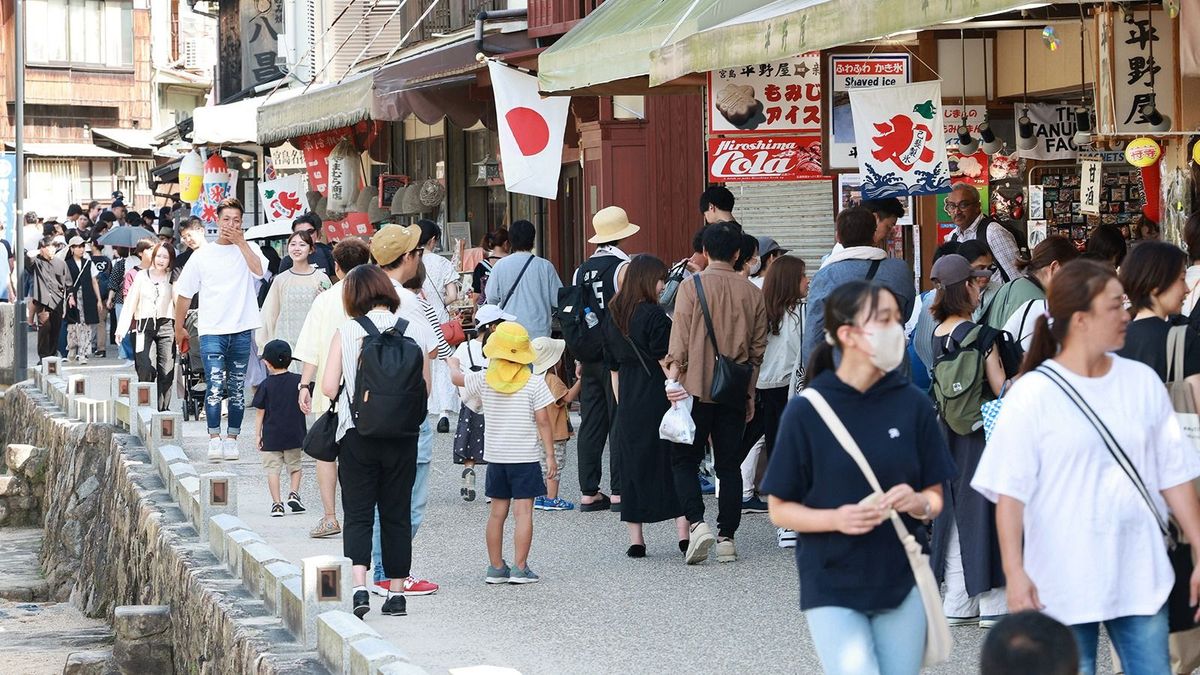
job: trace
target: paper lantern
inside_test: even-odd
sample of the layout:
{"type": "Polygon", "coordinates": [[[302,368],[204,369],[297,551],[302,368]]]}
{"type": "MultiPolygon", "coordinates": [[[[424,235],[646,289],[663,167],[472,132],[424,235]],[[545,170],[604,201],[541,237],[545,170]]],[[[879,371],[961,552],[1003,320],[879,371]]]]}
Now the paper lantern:
{"type": "Polygon", "coordinates": [[[1149,138],[1144,137],[1140,137],[1129,142],[1125,151],[1125,156],[1128,162],[1135,167],[1142,168],[1148,167],[1158,162],[1162,155],[1161,149],[1157,142],[1149,138]]]}
{"type": "Polygon", "coordinates": [[[198,152],[193,151],[184,156],[180,163],[179,170],[180,197],[181,201],[191,204],[198,199],[202,191],[204,168],[204,163],[198,152]]]}
{"type": "Polygon", "coordinates": [[[361,161],[358,153],[348,139],[342,139],[331,152],[328,158],[327,207],[330,212],[346,213],[353,208],[358,195],[361,173],[361,161]]]}
{"type": "Polygon", "coordinates": [[[1200,164],[1200,141],[1193,145],[1192,156],[1192,161],[1196,163],[1196,164],[1200,164]]]}

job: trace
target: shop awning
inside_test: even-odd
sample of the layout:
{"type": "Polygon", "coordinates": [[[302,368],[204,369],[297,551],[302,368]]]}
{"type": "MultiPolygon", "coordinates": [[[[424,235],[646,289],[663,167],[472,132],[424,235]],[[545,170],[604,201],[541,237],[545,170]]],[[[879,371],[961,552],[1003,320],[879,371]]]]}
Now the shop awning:
{"type": "Polygon", "coordinates": [[[271,104],[283,104],[298,95],[302,89],[297,87],[281,88],[272,94],[266,93],[259,96],[225,104],[199,107],[194,110],[191,140],[194,145],[247,144],[258,144],[258,111],[269,98],[271,104]]]}
{"type": "Polygon", "coordinates": [[[1011,0],[938,0],[934,2],[915,2],[911,0],[777,0],[714,25],[686,33],[678,32],[669,43],[654,46],[648,58],[649,85],[658,86],[690,74],[787,58],[806,52],[871,40],[896,33],[922,29],[952,21],[1013,10],[1031,3],[1011,0]]]}
{"type": "MultiPolygon", "coordinates": [[[[23,143],[23,153],[28,156],[61,158],[115,159],[129,156],[128,154],[120,153],[90,144],[82,143],[23,143]]],[[[5,144],[7,148],[13,149],[14,145],[10,142],[5,144]]]]}
{"type": "Polygon", "coordinates": [[[750,11],[762,3],[754,0],[659,0],[655,2],[644,0],[606,0],[540,56],[538,64],[539,88],[546,93],[634,93],[646,88],[651,52],[670,40],[676,40],[750,11]]]}
{"type": "Polygon", "coordinates": [[[111,128],[92,128],[93,137],[100,137],[126,149],[152,152],[155,148],[154,142],[155,138],[153,132],[147,130],[137,129],[111,128]]]}
{"type": "MultiPolygon", "coordinates": [[[[365,120],[400,121],[413,114],[429,125],[446,117],[463,128],[473,126],[490,107],[488,101],[470,97],[470,88],[476,80],[475,72],[485,69],[475,58],[478,49],[471,34],[465,34],[441,46],[406,55],[372,70],[346,77],[341,83],[312,88],[294,101],[279,104],[273,99],[258,110],[258,141],[265,146],[304,135],[348,127],[365,120]]],[[[536,44],[522,32],[488,34],[487,47],[501,51],[516,51],[534,48],[536,44]]]]}

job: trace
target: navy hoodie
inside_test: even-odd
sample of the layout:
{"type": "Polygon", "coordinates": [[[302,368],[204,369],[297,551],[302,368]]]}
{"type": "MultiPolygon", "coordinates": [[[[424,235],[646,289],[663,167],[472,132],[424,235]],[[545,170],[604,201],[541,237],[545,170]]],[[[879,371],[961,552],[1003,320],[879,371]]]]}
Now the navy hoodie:
{"type": "MultiPolygon", "coordinates": [[[[890,372],[864,393],[842,382],[833,371],[825,371],[809,385],[823,395],[861,449],[884,491],[904,482],[917,491],[942,483],[957,474],[930,398],[909,383],[899,371],[890,372]]],[[[838,532],[800,533],[796,550],[801,610],[835,605],[864,612],[897,608],[915,585],[906,554],[889,519],[885,521],[866,535],[852,536],[838,532]]],[[[872,492],[866,479],[809,402],[799,396],[790,401],[782,417],[776,442],[762,485],[762,491],[783,500],[801,503],[813,509],[833,509],[860,501],[872,492]]],[[[923,545],[927,538],[922,523],[902,515],[909,530],[923,545]]]]}

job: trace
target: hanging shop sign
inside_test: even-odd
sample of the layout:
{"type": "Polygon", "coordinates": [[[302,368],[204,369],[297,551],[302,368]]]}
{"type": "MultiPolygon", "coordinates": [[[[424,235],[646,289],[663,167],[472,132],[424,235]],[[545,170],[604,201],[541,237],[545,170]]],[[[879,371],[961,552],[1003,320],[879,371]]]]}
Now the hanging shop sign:
{"type": "Polygon", "coordinates": [[[2,237],[12,242],[17,225],[16,200],[16,158],[13,152],[0,153],[0,225],[3,229],[2,237]]]}
{"type": "Polygon", "coordinates": [[[953,138],[957,133],[959,126],[965,124],[972,136],[979,136],[979,126],[985,120],[986,112],[986,105],[957,105],[953,102],[943,102],[942,110],[943,128],[943,133],[946,138],[953,138]]]}
{"type": "Polygon", "coordinates": [[[1080,206],[1080,212],[1086,215],[1101,215],[1101,204],[1103,173],[1102,162],[1098,159],[1086,159],[1081,161],[1080,206]]]}
{"type": "Polygon", "coordinates": [[[1116,10],[1097,13],[1099,40],[1099,94],[1097,98],[1098,128],[1099,133],[1152,133],[1151,124],[1142,113],[1143,106],[1152,103],[1163,116],[1174,116],[1177,102],[1175,84],[1175,56],[1176,34],[1174,24],[1166,11],[1152,9],[1153,19],[1145,9],[1116,10]],[[1126,12],[1132,20],[1126,22],[1126,12]]]}
{"type": "Polygon", "coordinates": [[[912,79],[909,54],[836,54],[829,57],[828,79],[830,90],[826,140],[827,166],[831,169],[857,169],[859,165],[856,144],[856,129],[851,109],[849,93],[851,89],[890,86],[907,83],[912,79]]]}
{"type": "Polygon", "coordinates": [[[295,171],[305,169],[304,153],[299,149],[287,141],[280,145],[270,149],[269,153],[273,163],[274,167],[277,171],[295,171]]]}
{"type": "Polygon", "coordinates": [[[819,52],[809,52],[788,60],[716,70],[708,73],[708,131],[710,135],[747,134],[770,132],[795,133],[819,133],[821,129],[821,62],[819,52]]]}
{"type": "Polygon", "coordinates": [[[742,181],[785,181],[823,179],[821,161],[821,141],[819,136],[796,137],[780,136],[769,137],[710,138],[708,142],[709,172],[709,182],[742,181]]]}
{"type": "Polygon", "coordinates": [[[268,221],[285,220],[291,220],[309,211],[308,205],[305,198],[305,176],[301,174],[293,174],[272,180],[259,182],[260,203],[268,221]]]}
{"type": "Polygon", "coordinates": [[[950,190],[950,176],[941,121],[941,81],[933,81],[866,89],[853,89],[849,93],[859,151],[858,158],[862,183],[862,197],[869,199],[942,193],[950,190]]]}
{"type": "Polygon", "coordinates": [[[1067,105],[1031,103],[1029,104],[1017,104],[1014,109],[1014,120],[1018,120],[1027,110],[1028,116],[1034,127],[1034,136],[1038,141],[1032,150],[1018,150],[1019,155],[1026,159],[1053,160],[1076,159],[1079,150],[1074,144],[1072,139],[1077,129],[1073,113],[1075,107],[1067,105]]]}
{"type": "Polygon", "coordinates": [[[562,150],[570,97],[541,97],[536,77],[489,59],[488,64],[495,100],[500,147],[500,159],[505,187],[508,191],[556,200],[562,161],[562,150]]]}
{"type": "MultiPolygon", "coordinates": [[[[322,196],[328,197],[329,181],[328,160],[332,151],[338,143],[353,132],[350,127],[299,137],[296,142],[304,157],[309,190],[317,192],[322,196]]],[[[347,212],[342,220],[325,219],[325,215],[317,211],[323,219],[323,229],[327,239],[333,241],[352,235],[368,236],[373,232],[367,212],[347,212]]]]}
{"type": "Polygon", "coordinates": [[[216,233],[217,207],[220,203],[231,195],[231,188],[236,182],[221,154],[217,152],[209,156],[203,165],[202,187],[197,198],[192,203],[191,215],[198,217],[204,222],[210,233],[216,233]]]}
{"type": "Polygon", "coordinates": [[[1125,158],[1132,165],[1139,168],[1146,168],[1156,163],[1160,158],[1162,154],[1160,146],[1153,139],[1143,137],[1132,140],[1127,146],[1125,152],[1125,158]]]}

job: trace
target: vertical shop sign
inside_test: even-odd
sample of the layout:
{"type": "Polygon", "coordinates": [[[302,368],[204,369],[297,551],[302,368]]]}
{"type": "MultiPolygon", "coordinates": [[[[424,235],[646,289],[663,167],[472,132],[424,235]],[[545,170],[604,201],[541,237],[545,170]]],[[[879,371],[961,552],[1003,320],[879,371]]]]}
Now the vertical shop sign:
{"type": "Polygon", "coordinates": [[[5,152],[0,155],[0,223],[4,228],[3,237],[11,242],[17,225],[16,202],[16,162],[15,153],[5,152]]]}
{"type": "Polygon", "coordinates": [[[1100,133],[1153,133],[1149,122],[1142,113],[1142,106],[1153,104],[1162,115],[1174,116],[1176,106],[1175,69],[1176,32],[1174,23],[1165,11],[1153,9],[1153,20],[1145,9],[1132,9],[1127,12],[1131,21],[1126,22],[1124,9],[1115,12],[1101,11],[1096,15],[1099,38],[1099,91],[1096,96],[1098,111],[1098,129],[1100,133]]]}
{"type": "Polygon", "coordinates": [[[245,88],[273,81],[283,76],[275,62],[278,51],[279,34],[283,29],[283,0],[242,0],[240,8],[242,47],[242,86],[245,88]]]}
{"type": "Polygon", "coordinates": [[[1100,215],[1101,189],[1103,175],[1102,162],[1098,159],[1086,159],[1081,162],[1081,180],[1079,200],[1081,213],[1089,215],[1100,215]]]}
{"type": "Polygon", "coordinates": [[[819,133],[821,129],[821,62],[819,52],[807,52],[791,59],[709,71],[707,92],[709,135],[723,135],[774,132],[797,133],[819,133]]]}
{"type": "Polygon", "coordinates": [[[891,86],[909,82],[911,78],[910,58],[908,54],[839,54],[830,56],[829,76],[830,92],[829,111],[826,118],[827,133],[826,144],[829,169],[858,169],[858,151],[855,144],[855,130],[848,91],[857,88],[891,86]]]}

